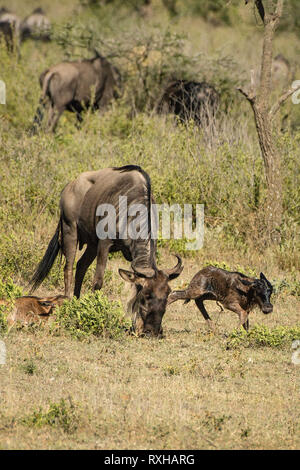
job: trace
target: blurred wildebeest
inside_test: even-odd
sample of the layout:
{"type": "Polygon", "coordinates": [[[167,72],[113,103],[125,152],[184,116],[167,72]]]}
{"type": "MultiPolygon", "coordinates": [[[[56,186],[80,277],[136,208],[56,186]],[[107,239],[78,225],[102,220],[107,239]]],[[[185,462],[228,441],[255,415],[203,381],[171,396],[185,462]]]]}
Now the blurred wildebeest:
{"type": "Polygon", "coordinates": [[[54,131],[60,117],[62,113],[66,110],[76,113],[78,122],[82,122],[81,112],[91,105],[93,110],[102,109],[110,102],[113,97],[117,97],[117,88],[120,83],[120,75],[117,69],[112,65],[103,57],[98,52],[94,58],[71,62],[64,62],[51,67],[43,72],[40,76],[40,85],[42,89],[42,95],[40,99],[40,103],[36,113],[31,131],[34,133],[41,124],[43,117],[43,110],[47,105],[49,106],[47,127],[47,131],[54,131]]]}
{"type": "Polygon", "coordinates": [[[84,276],[91,263],[97,258],[96,270],[93,282],[93,290],[101,289],[109,252],[121,251],[127,261],[131,262],[132,271],[118,270],[121,277],[132,284],[135,289],[134,296],[127,306],[133,317],[133,329],[140,335],[146,334],[158,336],[162,334],[161,323],[166,307],[168,294],[171,290],[167,282],[178,277],[183,269],[181,259],[177,255],[178,263],[173,269],[159,270],[156,264],[156,241],[152,236],[151,217],[153,198],[151,192],[150,177],[139,166],[129,165],[118,168],[108,168],[96,171],[91,171],[80,174],[77,179],[69,183],[62,192],[60,202],[61,216],[55,233],[42,260],[32,278],[33,290],[41,284],[49,272],[60,249],[66,259],[64,271],[65,295],[70,297],[73,275],[73,268],[77,247],[81,250],[85,244],[87,248],[77,263],[76,269],[74,295],[79,297],[84,276]],[[108,223],[99,210],[109,205],[113,212],[110,226],[116,228],[111,232],[105,233],[104,237],[99,234],[99,223],[108,223]],[[143,220],[138,222],[140,230],[138,237],[133,236],[129,227],[136,222],[136,218],[130,214],[130,208],[138,205],[144,209],[143,220]],[[122,196],[127,198],[127,211],[119,200],[122,196]],[[124,223],[128,226],[128,231],[123,232],[124,223]]]}
{"type": "Polygon", "coordinates": [[[13,51],[13,32],[11,23],[10,23],[7,21],[0,21],[0,41],[1,41],[3,37],[4,40],[8,51],[11,52],[13,51]]]}
{"type": "Polygon", "coordinates": [[[16,33],[16,35],[19,31],[21,21],[19,17],[4,7],[1,7],[0,10],[0,21],[3,21],[8,22],[12,25],[14,30],[16,33]]]}
{"type": "MultiPolygon", "coordinates": [[[[42,320],[48,320],[49,317],[53,312],[56,307],[61,305],[68,298],[63,295],[57,295],[59,296],[45,297],[25,296],[15,299],[13,307],[11,312],[9,312],[7,319],[8,325],[10,326],[17,322],[26,325],[38,322],[42,320]]],[[[0,300],[0,305],[8,305],[9,302],[4,300],[0,300]]]]}
{"type": "Polygon", "coordinates": [[[259,306],[263,313],[267,314],[272,312],[273,308],[270,299],[273,289],[271,284],[266,278],[262,272],[259,279],[252,278],[238,272],[231,272],[212,266],[208,266],[200,271],[194,276],[189,285],[185,290],[175,291],[170,294],[168,300],[168,305],[178,300],[183,299],[186,303],[193,299],[199,309],[211,328],[213,328],[213,324],[204,306],[204,300],[214,300],[221,303],[225,308],[238,314],[240,321],[239,326],[243,326],[246,331],[249,327],[248,315],[255,306],[259,306]]]}
{"type": "Polygon", "coordinates": [[[33,12],[22,21],[20,25],[20,38],[22,42],[28,38],[30,38],[45,41],[50,41],[50,35],[51,25],[50,21],[45,14],[42,8],[36,8],[33,12]]]}
{"type": "Polygon", "coordinates": [[[219,104],[219,95],[215,88],[205,82],[198,82],[182,80],[176,80],[167,87],[160,100],[157,108],[158,112],[165,113],[173,113],[178,116],[182,123],[192,119],[199,125],[207,125],[214,120],[219,104]]]}

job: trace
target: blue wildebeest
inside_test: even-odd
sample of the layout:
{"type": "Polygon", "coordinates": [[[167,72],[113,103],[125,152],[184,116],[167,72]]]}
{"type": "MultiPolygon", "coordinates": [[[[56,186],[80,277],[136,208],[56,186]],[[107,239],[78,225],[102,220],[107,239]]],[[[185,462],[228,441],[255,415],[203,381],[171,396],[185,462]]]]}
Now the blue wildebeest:
{"type": "Polygon", "coordinates": [[[262,272],[259,279],[252,278],[238,272],[231,272],[212,266],[208,266],[198,272],[193,278],[188,286],[185,290],[175,291],[170,294],[168,300],[168,305],[178,300],[185,300],[184,304],[194,299],[197,306],[210,327],[215,327],[204,306],[204,300],[213,300],[221,303],[225,308],[238,314],[240,321],[239,325],[248,331],[249,325],[248,316],[250,312],[255,306],[259,306],[263,313],[267,314],[272,312],[273,308],[270,299],[273,289],[271,284],[266,278],[262,272]]]}
{"type": "MultiPolygon", "coordinates": [[[[93,283],[93,290],[101,289],[108,256],[110,252],[121,251],[127,261],[131,262],[132,271],[120,269],[119,273],[124,280],[131,283],[134,287],[134,296],[127,306],[133,317],[133,328],[139,335],[146,334],[158,336],[162,334],[161,322],[166,308],[167,298],[171,290],[168,284],[169,281],[178,277],[183,269],[181,259],[177,256],[178,261],[175,267],[171,269],[159,270],[156,264],[156,241],[151,235],[151,206],[154,201],[151,192],[151,185],[149,175],[139,167],[134,165],[129,165],[118,168],[108,168],[96,171],[91,171],[80,174],[77,179],[69,183],[62,192],[60,202],[61,215],[56,231],[48,247],[44,256],[32,278],[33,290],[41,284],[49,272],[60,250],[66,258],[64,270],[65,295],[70,297],[73,274],[73,268],[77,246],[80,250],[86,244],[86,249],[77,263],[76,269],[74,295],[79,297],[83,280],[87,270],[96,257],[97,262],[93,283]],[[127,197],[127,207],[138,204],[146,208],[147,216],[147,227],[146,236],[135,239],[128,234],[125,238],[118,237],[121,231],[122,208],[120,210],[120,196],[127,197]],[[98,238],[97,227],[102,216],[98,215],[98,208],[105,204],[109,204],[115,209],[116,219],[116,234],[105,239],[98,238]]],[[[132,221],[132,216],[127,215],[128,223],[132,221]]]]}
{"type": "Polygon", "coordinates": [[[169,85],[164,92],[162,97],[160,100],[157,108],[160,113],[172,113],[178,116],[181,122],[185,122],[192,119],[200,126],[206,126],[214,120],[219,104],[219,95],[215,88],[205,82],[198,82],[182,80],[176,80],[169,85]]]}
{"type": "Polygon", "coordinates": [[[120,75],[117,69],[97,52],[95,58],[69,62],[63,62],[53,66],[43,72],[40,76],[40,85],[42,89],[42,93],[31,130],[31,133],[35,133],[42,122],[44,114],[43,111],[46,106],[49,106],[48,114],[47,131],[54,132],[59,119],[62,113],[66,110],[75,113],[79,123],[82,122],[81,112],[86,108],[91,106],[93,110],[101,109],[105,108],[116,94],[116,90],[120,83],[120,75]]]}

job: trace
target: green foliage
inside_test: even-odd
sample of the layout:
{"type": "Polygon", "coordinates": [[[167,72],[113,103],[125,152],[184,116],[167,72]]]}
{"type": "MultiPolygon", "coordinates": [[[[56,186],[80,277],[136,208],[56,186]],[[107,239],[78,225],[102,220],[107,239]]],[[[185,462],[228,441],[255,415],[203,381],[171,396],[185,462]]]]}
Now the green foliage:
{"type": "Polygon", "coordinates": [[[50,403],[47,411],[43,411],[41,406],[38,411],[34,411],[32,413],[21,419],[21,423],[29,427],[41,427],[48,426],[61,428],[64,432],[70,434],[76,431],[79,422],[79,418],[78,413],[75,406],[70,398],[67,400],[62,399],[57,403],[50,403]]]}
{"type": "Polygon", "coordinates": [[[255,325],[247,332],[242,329],[234,330],[230,335],[227,344],[227,349],[232,349],[240,347],[254,347],[252,348],[260,347],[283,348],[291,345],[292,341],[300,339],[300,326],[289,327],[281,326],[271,329],[263,325],[255,325]]]}
{"type": "Polygon", "coordinates": [[[4,281],[0,279],[0,299],[3,299],[12,300],[23,295],[23,289],[15,284],[12,279],[9,276],[4,283],[4,281]]]}
{"type": "Polygon", "coordinates": [[[73,336],[79,339],[83,339],[93,335],[98,337],[102,336],[116,339],[120,337],[129,326],[128,320],[124,317],[124,313],[120,302],[115,301],[111,301],[100,291],[86,294],[79,299],[74,297],[69,301],[65,301],[63,305],[56,310],[56,321],[59,326],[67,331],[73,336]]]}

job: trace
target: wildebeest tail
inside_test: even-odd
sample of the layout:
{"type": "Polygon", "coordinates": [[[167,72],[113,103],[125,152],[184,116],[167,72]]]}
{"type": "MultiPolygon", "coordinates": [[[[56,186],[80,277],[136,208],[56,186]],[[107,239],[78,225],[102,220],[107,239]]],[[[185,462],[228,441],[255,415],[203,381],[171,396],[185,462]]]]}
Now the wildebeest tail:
{"type": "Polygon", "coordinates": [[[60,238],[61,228],[61,218],[54,235],[51,240],[44,255],[30,281],[30,284],[32,284],[31,292],[37,289],[48,275],[61,248],[60,238]]]}

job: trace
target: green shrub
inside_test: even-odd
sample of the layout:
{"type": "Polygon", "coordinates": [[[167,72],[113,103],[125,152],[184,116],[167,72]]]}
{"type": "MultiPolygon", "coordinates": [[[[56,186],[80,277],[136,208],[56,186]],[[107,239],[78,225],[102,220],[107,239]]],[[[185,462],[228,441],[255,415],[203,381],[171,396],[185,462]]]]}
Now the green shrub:
{"type": "Polygon", "coordinates": [[[227,349],[233,349],[241,346],[244,347],[259,347],[282,348],[291,345],[292,341],[300,339],[300,326],[290,327],[281,326],[271,329],[263,325],[255,325],[247,332],[242,329],[234,330],[230,335],[227,344],[227,349]]]}
{"type": "Polygon", "coordinates": [[[47,411],[43,411],[41,406],[38,411],[34,411],[34,412],[21,419],[21,423],[27,426],[32,427],[30,426],[38,427],[49,426],[62,428],[64,432],[69,433],[73,433],[77,429],[79,421],[79,417],[75,406],[70,398],[67,401],[62,399],[57,403],[50,403],[47,411]]]}
{"type": "Polygon", "coordinates": [[[9,276],[4,283],[4,281],[0,279],[0,299],[12,300],[23,295],[23,291],[21,287],[17,286],[9,276]]]}
{"type": "Polygon", "coordinates": [[[82,339],[91,335],[98,336],[103,336],[111,338],[116,338],[120,337],[124,330],[130,326],[128,321],[125,319],[123,310],[119,301],[110,301],[100,290],[95,293],[89,293],[83,296],[79,299],[73,297],[70,301],[66,301],[60,308],[56,310],[56,321],[60,327],[71,333],[72,336],[82,339]]]}

